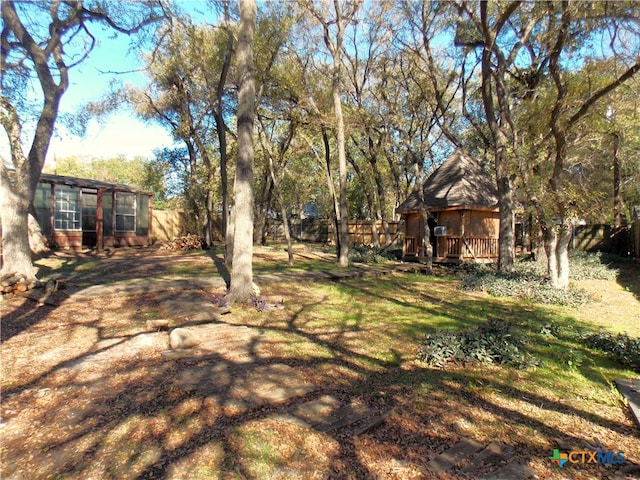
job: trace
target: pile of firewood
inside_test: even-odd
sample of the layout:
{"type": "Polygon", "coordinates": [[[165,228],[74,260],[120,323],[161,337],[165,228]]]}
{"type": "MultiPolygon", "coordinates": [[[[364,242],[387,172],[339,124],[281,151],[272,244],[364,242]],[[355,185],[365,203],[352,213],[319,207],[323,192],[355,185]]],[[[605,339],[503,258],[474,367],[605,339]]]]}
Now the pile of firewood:
{"type": "Polygon", "coordinates": [[[28,280],[24,274],[9,273],[0,277],[0,290],[2,294],[9,294],[26,292],[33,289],[42,287],[41,282],[37,281],[38,280],[32,281],[28,280]]]}
{"type": "Polygon", "coordinates": [[[171,241],[164,244],[160,247],[161,249],[176,250],[199,250],[203,249],[205,244],[203,239],[196,235],[190,234],[186,234],[188,235],[175,238],[171,241]]]}

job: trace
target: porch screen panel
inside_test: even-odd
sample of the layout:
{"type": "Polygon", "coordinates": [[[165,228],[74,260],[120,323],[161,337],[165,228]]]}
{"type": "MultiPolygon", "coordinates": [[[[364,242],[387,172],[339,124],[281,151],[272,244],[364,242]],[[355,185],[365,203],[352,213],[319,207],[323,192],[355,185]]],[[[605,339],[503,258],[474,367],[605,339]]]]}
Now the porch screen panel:
{"type": "Polygon", "coordinates": [[[44,236],[51,236],[51,224],[50,220],[51,210],[51,184],[44,184],[39,184],[36,190],[34,201],[34,205],[36,212],[36,219],[44,236]]]}
{"type": "Polygon", "coordinates": [[[81,230],[81,225],[80,189],[61,185],[56,185],[55,190],[55,199],[54,228],[57,230],[81,230]]]}
{"type": "Polygon", "coordinates": [[[144,236],[148,235],[149,229],[149,196],[140,194],[142,195],[137,195],[136,234],[140,236],[144,236]]]}
{"type": "Polygon", "coordinates": [[[97,195],[93,193],[83,193],[82,198],[82,225],[84,231],[96,231],[96,221],[97,199],[97,195]]]}
{"type": "Polygon", "coordinates": [[[112,192],[105,192],[102,197],[103,219],[103,236],[113,236],[113,199],[112,192]]]}
{"type": "Polygon", "coordinates": [[[118,192],[116,194],[115,216],[116,232],[135,232],[136,218],[136,195],[128,193],[118,192]]]}

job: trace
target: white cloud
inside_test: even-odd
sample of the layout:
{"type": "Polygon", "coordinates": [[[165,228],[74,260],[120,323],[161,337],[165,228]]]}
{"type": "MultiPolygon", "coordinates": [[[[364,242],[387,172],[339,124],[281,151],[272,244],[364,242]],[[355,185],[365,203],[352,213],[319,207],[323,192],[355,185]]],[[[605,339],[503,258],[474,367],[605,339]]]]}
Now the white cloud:
{"type": "Polygon", "coordinates": [[[70,156],[93,158],[112,158],[122,155],[128,158],[139,156],[152,158],[154,150],[174,145],[174,141],[167,131],[157,125],[146,124],[132,116],[125,114],[117,114],[109,117],[107,122],[103,124],[91,119],[83,138],[71,134],[64,128],[58,128],[58,133],[52,138],[47,157],[47,164],[55,158],[62,158],[70,156]]]}

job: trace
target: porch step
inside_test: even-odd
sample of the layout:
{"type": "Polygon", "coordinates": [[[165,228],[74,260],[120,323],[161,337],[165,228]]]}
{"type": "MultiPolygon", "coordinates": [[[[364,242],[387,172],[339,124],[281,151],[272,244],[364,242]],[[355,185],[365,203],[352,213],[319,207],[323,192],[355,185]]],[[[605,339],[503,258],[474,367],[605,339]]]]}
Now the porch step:
{"type": "Polygon", "coordinates": [[[431,473],[438,475],[446,473],[451,474],[463,463],[468,463],[462,468],[457,470],[456,474],[478,478],[476,472],[482,470],[485,465],[490,464],[496,469],[483,478],[487,480],[521,480],[535,478],[535,471],[527,465],[511,463],[510,455],[513,451],[513,447],[493,441],[487,445],[468,438],[464,438],[433,459],[426,465],[426,469],[431,473]]]}
{"type": "Polygon", "coordinates": [[[426,466],[427,469],[436,474],[441,474],[451,469],[464,461],[483,448],[483,445],[471,439],[464,439],[459,442],[442,453],[437,457],[430,461],[426,466]]]}

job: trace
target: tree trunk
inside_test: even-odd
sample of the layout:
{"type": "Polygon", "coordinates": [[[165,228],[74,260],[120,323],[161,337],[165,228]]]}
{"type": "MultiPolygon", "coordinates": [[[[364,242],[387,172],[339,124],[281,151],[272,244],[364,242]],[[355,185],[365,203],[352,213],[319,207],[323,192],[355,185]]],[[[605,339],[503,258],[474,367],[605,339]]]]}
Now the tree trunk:
{"type": "Polygon", "coordinates": [[[378,219],[377,208],[374,194],[369,187],[365,177],[364,173],[352,155],[347,155],[347,159],[354,170],[362,186],[372,220],[372,243],[375,248],[380,248],[380,243],[376,224],[378,219]]]}
{"type": "Polygon", "coordinates": [[[369,159],[372,169],[376,185],[378,202],[379,216],[382,221],[384,234],[386,239],[385,243],[388,243],[390,236],[390,232],[389,225],[386,214],[386,193],[381,173],[377,163],[377,154],[374,150],[372,138],[369,138],[369,159]]]}
{"type": "Polygon", "coordinates": [[[273,162],[273,158],[269,154],[269,168],[273,186],[275,190],[278,201],[283,222],[284,235],[287,242],[288,260],[288,265],[293,265],[294,261],[292,243],[286,207],[280,186],[279,180],[276,174],[273,162]]]}
{"type": "Polygon", "coordinates": [[[569,246],[572,236],[572,230],[571,226],[566,224],[561,226],[558,237],[556,249],[557,253],[556,254],[558,265],[558,270],[557,268],[558,275],[556,288],[565,289],[569,287],[569,275],[570,271],[569,260],[569,246]]]}
{"type": "Polygon", "coordinates": [[[229,296],[231,302],[242,302],[250,300],[253,290],[252,258],[253,252],[253,218],[254,210],[253,187],[253,167],[254,161],[253,132],[255,113],[255,86],[253,56],[253,42],[256,25],[256,0],[240,0],[240,25],[238,37],[238,57],[239,88],[237,114],[238,153],[235,182],[235,220],[233,258],[229,296]]]}
{"type": "Polygon", "coordinates": [[[258,217],[256,220],[256,224],[254,230],[254,243],[258,243],[262,245],[266,245],[269,223],[269,214],[272,203],[274,185],[272,177],[270,173],[270,168],[267,164],[264,180],[264,190],[261,195],[261,200],[256,202],[256,213],[258,217]]]}
{"type": "Polygon", "coordinates": [[[425,261],[424,263],[426,267],[428,272],[432,272],[433,262],[433,250],[432,246],[430,242],[430,238],[431,234],[430,229],[428,222],[428,213],[425,208],[421,208],[421,218],[423,225],[422,239],[424,254],[425,252],[425,261]]]}
{"type": "Polygon", "coordinates": [[[428,272],[432,272],[433,260],[433,249],[430,240],[430,228],[428,222],[428,212],[426,208],[424,208],[424,185],[423,178],[419,163],[415,155],[414,167],[416,179],[416,187],[421,207],[420,211],[421,215],[421,220],[423,225],[422,234],[422,245],[425,257],[425,262],[428,272]]]}
{"type": "Polygon", "coordinates": [[[210,185],[207,189],[206,198],[206,212],[205,235],[205,243],[207,248],[211,248],[213,244],[213,198],[212,191],[210,185]]]}
{"type": "Polygon", "coordinates": [[[552,226],[543,228],[544,250],[546,255],[548,276],[551,286],[557,289],[566,289],[569,285],[569,275],[570,271],[569,258],[569,246],[572,236],[572,229],[570,225],[564,224],[559,227],[552,226]]]}
{"type": "Polygon", "coordinates": [[[558,237],[555,227],[544,226],[543,228],[544,248],[547,259],[547,268],[550,284],[555,288],[559,288],[557,249],[558,237]]]}
{"type": "MultiPolygon", "coordinates": [[[[339,232],[340,242],[339,255],[338,262],[340,266],[348,267],[349,236],[348,238],[348,216],[347,193],[347,170],[344,121],[342,112],[342,108],[339,89],[337,84],[340,80],[336,79],[333,89],[333,100],[336,119],[336,131],[339,167],[339,207],[340,215],[339,224],[340,228],[339,232]]],[[[333,61],[340,61],[338,59],[333,61]]]]}
{"type": "MultiPolygon", "coordinates": [[[[500,211],[499,226],[499,247],[498,270],[504,273],[509,273],[513,271],[515,258],[515,234],[514,230],[513,193],[511,182],[508,176],[504,175],[498,179],[498,191],[500,211]]],[[[501,161],[506,163],[506,160],[501,161]]]]}
{"type": "MultiPolygon", "coordinates": [[[[509,176],[507,147],[509,142],[508,134],[512,126],[506,84],[507,67],[502,56],[493,54],[491,49],[496,47],[496,39],[504,23],[491,27],[489,17],[488,4],[482,1],[480,9],[483,35],[485,46],[482,52],[481,67],[482,76],[481,85],[481,91],[486,120],[491,133],[495,155],[496,180],[498,191],[500,215],[499,234],[499,252],[498,267],[501,272],[506,273],[513,271],[515,258],[513,206],[513,193],[509,176]],[[493,59],[494,55],[499,63],[494,67],[493,59]],[[498,108],[496,112],[496,102],[498,108]]],[[[508,9],[515,10],[517,3],[511,3],[508,9]]]]}
{"type": "Polygon", "coordinates": [[[337,195],[336,196],[335,188],[331,171],[331,159],[329,138],[325,127],[322,127],[322,133],[325,156],[325,163],[328,186],[333,203],[334,238],[336,243],[336,252],[339,257],[341,249],[340,222],[340,208],[337,195]]]}
{"type": "Polygon", "coordinates": [[[35,215],[35,209],[31,204],[28,220],[28,225],[29,243],[31,252],[36,255],[40,255],[45,253],[49,250],[48,248],[46,239],[42,232],[35,215]]]}
{"type": "Polygon", "coordinates": [[[613,191],[613,206],[614,226],[616,230],[623,226],[623,208],[621,183],[619,149],[620,141],[620,137],[618,133],[613,133],[613,191]]]}
{"type": "Polygon", "coordinates": [[[16,179],[16,185],[12,188],[6,171],[3,167],[0,191],[0,214],[2,229],[2,265],[1,274],[14,273],[24,276],[30,281],[35,281],[35,276],[31,256],[31,252],[29,244],[28,219],[30,201],[28,189],[19,187],[20,179],[16,179]]]}
{"type": "Polygon", "coordinates": [[[222,236],[225,242],[225,265],[230,266],[232,262],[232,252],[233,234],[231,233],[229,209],[228,175],[227,168],[227,148],[226,125],[223,112],[223,102],[228,73],[230,69],[234,44],[234,33],[231,24],[229,0],[222,1],[224,23],[227,34],[227,43],[223,59],[223,63],[220,75],[216,89],[216,107],[214,110],[214,117],[219,144],[221,185],[222,207],[222,236]]]}

